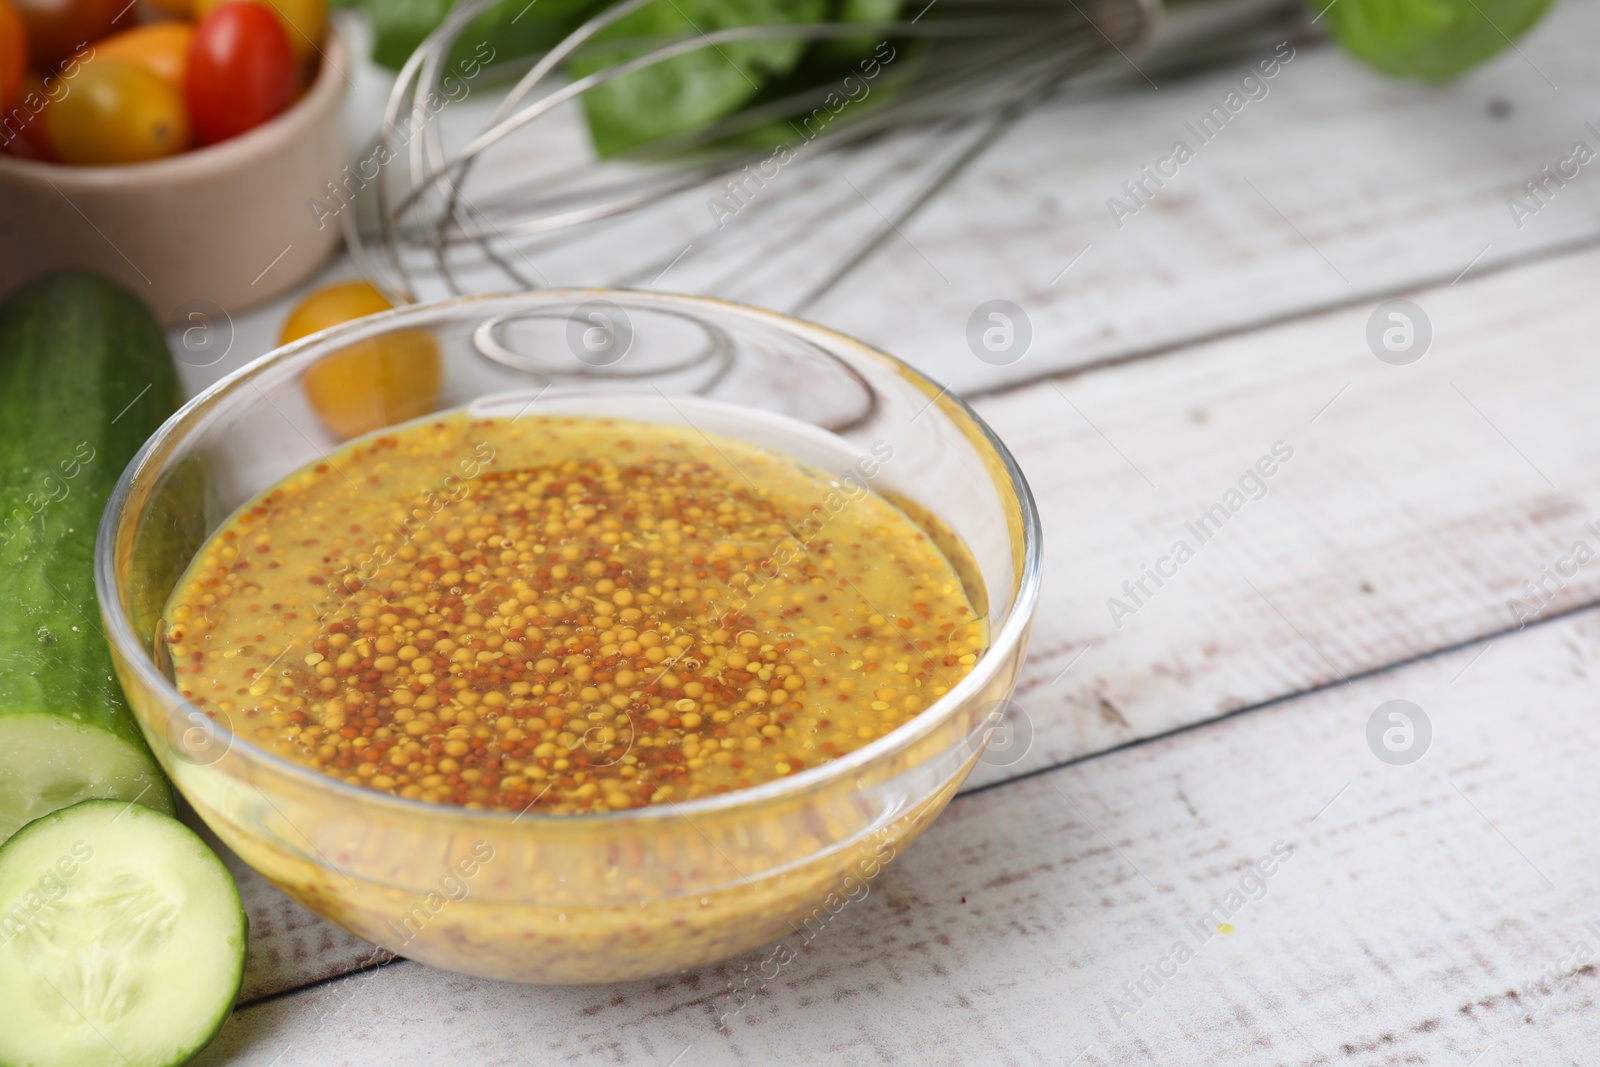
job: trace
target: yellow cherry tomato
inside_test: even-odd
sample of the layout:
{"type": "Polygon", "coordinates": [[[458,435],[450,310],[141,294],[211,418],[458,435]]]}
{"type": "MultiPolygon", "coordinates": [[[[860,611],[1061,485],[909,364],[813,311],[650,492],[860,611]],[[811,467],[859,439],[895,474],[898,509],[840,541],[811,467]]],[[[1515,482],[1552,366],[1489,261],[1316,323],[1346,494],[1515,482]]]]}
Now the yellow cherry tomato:
{"type": "Polygon", "coordinates": [[[179,93],[151,71],[124,60],[100,60],[83,64],[71,81],[71,90],[42,112],[49,143],[57,158],[64,163],[84,165],[122,164],[156,159],[184,151],[190,145],[190,128],[186,110],[179,93]]]}
{"type": "Polygon", "coordinates": [[[100,39],[78,56],[80,62],[89,63],[108,60],[122,60],[143,68],[156,75],[181,95],[188,56],[194,35],[194,26],[178,21],[163,21],[140,26],[100,39]]]}
{"type": "MultiPolygon", "coordinates": [[[[344,441],[434,411],[440,393],[441,363],[436,340],[424,330],[402,330],[354,344],[325,356],[303,376],[302,387],[312,407],[330,431],[344,441]]],[[[280,333],[279,344],[285,344],[326,328],[389,309],[393,306],[370,284],[358,281],[335,284],[311,293],[292,310],[280,333]]]]}
{"type": "MultiPolygon", "coordinates": [[[[271,8],[283,25],[296,60],[302,64],[319,55],[326,34],[327,16],[326,0],[249,0],[271,8]]],[[[198,21],[204,18],[212,9],[230,0],[193,0],[193,18],[198,21]]]]}

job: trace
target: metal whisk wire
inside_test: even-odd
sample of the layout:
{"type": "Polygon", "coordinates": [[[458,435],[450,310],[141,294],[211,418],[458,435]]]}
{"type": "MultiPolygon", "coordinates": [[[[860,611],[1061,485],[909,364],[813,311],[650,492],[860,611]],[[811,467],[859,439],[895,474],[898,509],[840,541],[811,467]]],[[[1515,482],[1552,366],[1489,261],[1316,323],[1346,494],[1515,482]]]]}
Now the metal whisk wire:
{"type": "Polygon", "coordinates": [[[403,66],[388,102],[374,155],[380,163],[366,222],[356,210],[344,215],[349,245],[369,274],[403,300],[559,283],[651,284],[698,248],[700,257],[727,247],[733,262],[716,264],[701,290],[716,293],[781,253],[790,237],[806,235],[861,193],[858,188],[813,203],[846,156],[864,145],[908,138],[912,146],[879,168],[880,176],[916,170],[929,154],[941,157],[897,206],[879,216],[836,262],[783,303],[799,311],[831,289],[1037,101],[1108,52],[1130,49],[1150,35],[1159,10],[1156,0],[934,0],[911,18],[882,22],[736,26],[670,39],[587,75],[554,85],[562,65],[599,33],[653,0],[623,0],[595,16],[534,62],[500,100],[479,132],[450,152],[442,120],[446,62],[461,35],[495,0],[479,0],[456,8],[403,66]],[[518,131],[537,132],[556,110],[598,87],[700,49],[767,41],[871,40],[924,42],[871,89],[888,97],[835,124],[838,82],[818,84],[605,159],[586,160],[485,190],[469,188],[489,153],[509,147],[518,131]],[[591,277],[549,279],[528,256],[629,241],[616,231],[647,215],[656,222],[652,236],[675,231],[692,239],[659,241],[659,253],[628,247],[623,264],[591,268],[591,277]],[[797,135],[783,147],[793,161],[780,193],[745,201],[734,186],[776,150],[742,147],[736,138],[785,120],[797,135]],[[762,226],[685,226],[687,196],[721,187],[762,226]]]}

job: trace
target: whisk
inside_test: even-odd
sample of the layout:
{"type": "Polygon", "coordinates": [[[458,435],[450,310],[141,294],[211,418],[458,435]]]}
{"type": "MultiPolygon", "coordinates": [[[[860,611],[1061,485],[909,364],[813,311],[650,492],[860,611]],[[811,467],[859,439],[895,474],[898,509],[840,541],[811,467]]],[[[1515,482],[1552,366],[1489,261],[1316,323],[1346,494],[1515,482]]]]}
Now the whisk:
{"type": "MultiPolygon", "coordinates": [[[[799,314],[830,292],[1033,105],[1108,58],[1132,61],[1156,34],[1160,0],[908,0],[908,9],[893,21],[736,26],[650,43],[644,51],[583,77],[563,78],[563,65],[604,30],[653,0],[622,0],[589,20],[534,62],[486,115],[481,101],[453,103],[465,89],[446,64],[461,35],[494,0],[455,8],[400,70],[368,166],[359,177],[355,210],[343,214],[349,246],[372,280],[405,301],[560,284],[666,288],[743,299],[799,314]],[[681,55],[756,41],[851,41],[862,57],[847,75],[790,90],[695,128],[601,159],[586,142],[578,107],[582,94],[681,55]]],[[[1196,23],[1208,31],[1271,5],[1262,0],[1232,0],[1196,23]]]]}

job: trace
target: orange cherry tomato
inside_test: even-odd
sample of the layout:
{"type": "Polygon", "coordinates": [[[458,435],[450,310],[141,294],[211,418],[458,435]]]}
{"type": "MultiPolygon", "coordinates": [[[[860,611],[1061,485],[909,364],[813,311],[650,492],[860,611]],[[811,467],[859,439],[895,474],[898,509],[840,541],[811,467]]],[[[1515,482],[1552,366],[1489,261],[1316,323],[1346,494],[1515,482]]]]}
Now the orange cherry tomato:
{"type": "Polygon", "coordinates": [[[0,145],[6,153],[22,158],[55,163],[56,158],[44,125],[43,116],[45,108],[50,105],[52,93],[59,98],[62,92],[60,79],[52,77],[48,83],[32,70],[24,75],[19,88],[16,103],[7,105],[0,123],[0,145]]]}
{"type": "Polygon", "coordinates": [[[176,91],[181,93],[190,49],[194,35],[194,27],[182,21],[162,21],[148,24],[114,34],[92,44],[92,54],[87,50],[78,56],[79,61],[89,63],[104,60],[122,60],[143,68],[158,76],[176,91]]]}
{"type": "Polygon", "coordinates": [[[0,0],[0,113],[10,112],[19,104],[22,81],[29,65],[28,42],[26,27],[16,9],[6,0],[0,0]]]}
{"type": "Polygon", "coordinates": [[[134,17],[126,0],[11,0],[28,29],[31,63],[42,72],[49,73],[84,47],[109,33],[119,26],[131,26],[134,17]]]}
{"type": "MultiPolygon", "coordinates": [[[[437,343],[430,333],[420,330],[401,330],[348,346],[327,355],[304,374],[302,385],[310,404],[330,431],[343,441],[427,414],[435,409],[439,396],[442,371],[437,343]]],[[[320,330],[393,307],[371,284],[361,281],[334,284],[309,294],[292,311],[281,330],[279,342],[283,345],[320,330]]]]}
{"type": "MultiPolygon", "coordinates": [[[[297,62],[305,63],[320,52],[326,34],[327,18],[326,0],[249,0],[270,8],[282,24],[297,62]]],[[[212,9],[230,0],[193,0],[193,16],[196,20],[204,18],[212,9]]]]}
{"type": "Polygon", "coordinates": [[[44,111],[44,124],[56,156],[65,164],[104,165],[145,161],[175,154],[190,146],[190,132],[187,114],[180,95],[159,77],[144,68],[122,60],[96,60],[81,65],[65,93],[44,111]]]}

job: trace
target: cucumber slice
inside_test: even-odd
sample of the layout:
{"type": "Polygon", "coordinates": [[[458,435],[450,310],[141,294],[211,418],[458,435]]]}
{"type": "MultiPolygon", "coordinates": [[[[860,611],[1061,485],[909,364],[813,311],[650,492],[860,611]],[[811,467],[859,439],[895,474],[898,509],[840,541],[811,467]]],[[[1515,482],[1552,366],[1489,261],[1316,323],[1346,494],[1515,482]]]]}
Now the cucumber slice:
{"type": "Polygon", "coordinates": [[[228,1017],[242,981],[247,923],[232,875],[194,832],[175,820],[134,803],[92,799],[55,812],[25,826],[0,847],[0,1064],[4,1067],[83,1067],[99,1063],[127,1067],[173,1067],[188,1062],[213,1038],[228,1017]]]}
{"type": "Polygon", "coordinates": [[[0,796],[0,844],[25,824],[48,813],[92,797],[136,801],[167,814],[176,813],[170,788],[148,749],[98,727],[75,722],[69,717],[43,713],[0,714],[0,796]]]}

